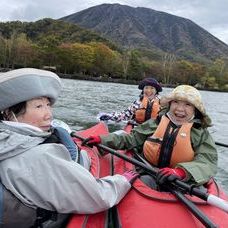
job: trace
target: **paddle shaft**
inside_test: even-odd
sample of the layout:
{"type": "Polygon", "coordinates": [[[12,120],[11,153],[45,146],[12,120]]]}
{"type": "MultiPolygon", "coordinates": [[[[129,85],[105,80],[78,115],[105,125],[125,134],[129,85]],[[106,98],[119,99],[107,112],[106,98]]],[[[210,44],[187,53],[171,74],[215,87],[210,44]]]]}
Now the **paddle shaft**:
{"type": "MultiPolygon", "coordinates": [[[[198,197],[204,200],[209,204],[217,207],[225,211],[226,212],[228,212],[228,202],[218,197],[211,194],[207,194],[203,192],[196,188],[193,188],[185,183],[178,180],[174,181],[180,186],[187,190],[190,194],[194,194],[198,197]]],[[[156,175],[157,171],[150,166],[149,167],[144,165],[144,164],[139,162],[138,160],[130,158],[127,156],[125,156],[112,149],[108,147],[102,146],[105,147],[105,150],[121,158],[126,160],[131,163],[142,168],[146,171],[150,173],[153,173],[153,175],[156,175]]],[[[79,136],[74,133],[66,123],[60,120],[57,120],[54,125],[59,126],[64,128],[70,133],[81,140],[84,140],[84,138],[79,136]]],[[[228,145],[223,144],[219,143],[220,144],[228,147],[228,145]]],[[[101,148],[101,143],[100,146],[101,148]]]]}
{"type": "MultiPolygon", "coordinates": [[[[142,168],[148,172],[154,175],[156,175],[158,171],[158,169],[151,166],[146,165],[143,163],[135,159],[120,153],[117,151],[101,144],[98,144],[97,147],[101,149],[105,150],[116,156],[121,158],[137,166],[142,168]]],[[[196,188],[193,188],[187,184],[179,180],[174,180],[175,184],[193,194],[206,201],[207,201],[208,196],[209,195],[196,188]]]]}
{"type": "MultiPolygon", "coordinates": [[[[214,228],[218,226],[216,225],[200,210],[199,209],[193,202],[188,199],[179,191],[175,190],[172,186],[167,186],[166,184],[166,187],[172,194],[176,196],[177,199],[186,206],[188,210],[190,210],[193,215],[204,225],[206,226],[204,227],[209,227],[214,228]]],[[[150,167],[151,166],[139,153],[135,152],[136,157],[142,161],[145,164],[150,167]]]]}
{"type": "MultiPolygon", "coordinates": [[[[216,228],[217,226],[204,214],[189,200],[181,193],[180,192],[173,189],[173,187],[168,187],[168,188],[172,194],[173,194],[190,210],[199,221],[207,227],[216,228]]],[[[109,152],[114,155],[127,161],[130,163],[142,168],[146,171],[155,176],[158,171],[158,169],[156,168],[154,168],[135,159],[120,153],[119,152],[101,144],[98,144],[97,147],[101,149],[109,152]]],[[[84,138],[78,135],[74,134],[72,135],[82,140],[84,140],[84,138]]]]}
{"type": "MultiPolygon", "coordinates": [[[[185,190],[191,194],[196,196],[207,202],[208,204],[213,205],[225,211],[226,212],[228,212],[228,202],[220,198],[210,194],[206,193],[199,189],[191,186],[186,183],[176,179],[174,182],[169,184],[175,184],[179,187],[185,190]]],[[[103,150],[107,151],[112,154],[125,160],[137,166],[142,168],[146,171],[152,174],[152,175],[156,175],[158,171],[158,169],[147,165],[133,158],[131,158],[123,154],[119,153],[119,152],[104,145],[100,144],[97,145],[97,147],[103,150]]],[[[83,141],[85,138],[75,134],[72,135],[83,141]]]]}
{"type": "Polygon", "coordinates": [[[223,143],[217,142],[214,143],[219,146],[226,147],[228,148],[228,145],[223,143]]]}
{"type": "Polygon", "coordinates": [[[188,199],[180,192],[169,187],[169,191],[179,199],[194,215],[205,227],[206,227],[214,228],[219,227],[211,221],[203,212],[196,207],[193,202],[188,199]]]}

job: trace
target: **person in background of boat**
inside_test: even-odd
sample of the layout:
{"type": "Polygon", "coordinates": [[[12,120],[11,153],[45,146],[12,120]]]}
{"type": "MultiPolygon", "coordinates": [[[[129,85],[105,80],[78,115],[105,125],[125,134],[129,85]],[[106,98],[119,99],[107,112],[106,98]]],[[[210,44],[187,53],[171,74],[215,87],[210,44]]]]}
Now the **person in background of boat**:
{"type": "Polygon", "coordinates": [[[187,182],[191,182],[196,184],[201,185],[209,181],[209,179],[215,175],[217,171],[217,152],[215,144],[207,128],[211,125],[211,120],[207,114],[199,91],[193,87],[188,85],[180,85],[173,90],[170,94],[165,97],[161,98],[161,103],[163,107],[156,120],[151,119],[140,125],[134,128],[130,134],[126,134],[118,135],[113,133],[106,136],[101,136],[96,135],[88,138],[83,142],[91,145],[95,145],[99,143],[114,149],[126,149],[130,150],[134,148],[141,152],[149,163],[159,168],[157,179],[157,183],[163,184],[167,181],[171,181],[177,178],[187,182]]]}
{"type": "Polygon", "coordinates": [[[142,90],[138,100],[134,101],[127,109],[121,112],[114,112],[110,114],[103,114],[98,118],[102,121],[105,121],[110,120],[118,122],[121,121],[128,121],[132,120],[140,124],[151,118],[154,119],[156,118],[160,108],[158,93],[162,91],[162,87],[161,86],[157,81],[156,79],[152,78],[144,78],[139,84],[138,89],[142,90]]]}
{"type": "Polygon", "coordinates": [[[1,187],[5,187],[2,195],[4,204],[1,224],[11,227],[15,227],[14,225],[21,227],[30,227],[45,220],[46,212],[52,211],[64,214],[73,213],[87,214],[100,212],[111,207],[119,202],[131,188],[131,184],[138,175],[138,174],[132,171],[128,171],[122,175],[107,176],[103,178],[97,179],[87,170],[83,166],[72,160],[71,152],[74,146],[68,142],[71,138],[67,135],[67,131],[59,130],[56,135],[52,130],[51,126],[52,116],[52,106],[60,94],[61,86],[60,78],[56,74],[52,72],[30,68],[24,68],[3,73],[0,78],[0,107],[2,120],[0,122],[0,169],[1,187]],[[37,212],[44,211],[43,217],[37,212]]]}

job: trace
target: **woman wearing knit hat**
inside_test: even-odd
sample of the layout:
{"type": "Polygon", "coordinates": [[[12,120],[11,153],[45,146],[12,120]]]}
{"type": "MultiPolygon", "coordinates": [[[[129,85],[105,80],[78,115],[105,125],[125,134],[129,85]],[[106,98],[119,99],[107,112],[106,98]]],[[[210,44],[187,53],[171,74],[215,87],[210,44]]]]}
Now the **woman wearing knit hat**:
{"type": "Polygon", "coordinates": [[[134,148],[144,155],[148,162],[160,169],[157,176],[157,183],[162,184],[173,179],[178,178],[184,181],[188,181],[200,185],[208,182],[210,178],[216,174],[217,168],[217,153],[215,144],[207,129],[211,125],[211,121],[206,112],[199,91],[193,87],[188,85],[180,85],[173,90],[169,95],[161,99],[162,106],[167,106],[159,113],[159,117],[155,120],[151,119],[140,125],[134,128],[130,134],[119,135],[115,134],[111,134],[107,136],[92,136],[86,139],[85,143],[92,145],[100,143],[115,149],[130,149],[134,148]]]}
{"type": "Polygon", "coordinates": [[[123,120],[126,121],[133,120],[137,123],[142,123],[151,118],[154,119],[156,118],[160,108],[158,93],[162,91],[162,88],[160,84],[153,78],[146,78],[140,82],[138,88],[138,89],[143,90],[142,91],[138,100],[134,101],[127,109],[121,112],[114,112],[110,114],[105,113],[100,115],[99,119],[103,121],[110,120],[118,122],[123,120]]]}
{"type": "Polygon", "coordinates": [[[0,109],[2,119],[0,123],[0,177],[1,181],[0,190],[4,189],[4,194],[0,192],[0,196],[3,201],[0,206],[3,210],[1,216],[1,223],[8,227],[32,227],[40,218],[40,214],[41,208],[47,210],[65,214],[70,213],[96,213],[107,209],[118,203],[131,188],[131,183],[138,175],[133,172],[127,172],[122,175],[115,175],[97,179],[81,165],[74,161],[70,155],[74,146],[65,132],[60,131],[60,135],[55,135],[51,127],[52,113],[51,107],[59,96],[61,88],[61,82],[59,77],[54,73],[47,71],[29,68],[25,68],[8,72],[1,74],[0,81],[0,109]],[[67,144],[64,140],[68,140],[67,144]],[[64,134],[63,138],[60,137],[64,134]]]}

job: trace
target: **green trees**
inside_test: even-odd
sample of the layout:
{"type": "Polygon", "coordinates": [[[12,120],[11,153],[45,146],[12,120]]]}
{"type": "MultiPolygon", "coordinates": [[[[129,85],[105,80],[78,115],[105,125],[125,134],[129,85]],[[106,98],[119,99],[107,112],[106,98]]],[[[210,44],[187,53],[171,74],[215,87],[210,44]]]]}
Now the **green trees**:
{"type": "Polygon", "coordinates": [[[27,39],[26,34],[22,33],[19,34],[13,33],[10,37],[9,39],[5,39],[4,37],[0,36],[0,60],[1,65],[3,68],[7,68],[22,67],[26,67],[32,65],[34,65],[30,63],[32,62],[35,50],[34,50],[32,42],[27,39]]]}
{"type": "Polygon", "coordinates": [[[7,59],[7,46],[6,41],[7,43],[6,39],[3,38],[3,36],[0,36],[0,65],[2,68],[6,68],[6,64],[7,60],[6,57],[7,59]]]}
{"type": "Polygon", "coordinates": [[[134,80],[141,80],[143,78],[144,74],[143,60],[142,62],[141,57],[138,51],[131,50],[133,51],[130,52],[129,61],[129,65],[127,73],[128,76],[127,79],[134,80]]]}
{"type": "Polygon", "coordinates": [[[171,82],[170,80],[173,72],[174,70],[175,65],[176,61],[176,56],[174,54],[166,53],[162,56],[162,66],[163,80],[165,84],[170,84],[171,82]]]}
{"type": "Polygon", "coordinates": [[[94,51],[94,59],[93,70],[96,75],[105,76],[110,76],[115,75],[115,73],[117,61],[116,61],[118,57],[117,53],[105,45],[101,43],[97,43],[93,42],[89,44],[93,49],[94,51]]]}
{"type": "Polygon", "coordinates": [[[222,87],[227,85],[228,83],[227,79],[228,73],[228,59],[216,59],[209,69],[209,76],[214,77],[215,77],[217,83],[219,88],[223,88],[222,87]]]}
{"type": "Polygon", "coordinates": [[[58,58],[58,66],[59,70],[65,73],[70,73],[89,74],[97,76],[112,75],[116,74],[115,70],[117,69],[118,61],[119,56],[117,52],[112,50],[103,43],[95,42],[91,42],[87,44],[77,43],[64,43],[56,47],[58,58]]]}
{"type": "Polygon", "coordinates": [[[115,45],[94,33],[83,29],[75,25],[50,19],[44,19],[33,23],[19,22],[14,22],[0,23],[0,68],[36,67],[41,69],[45,66],[56,69],[57,73],[80,75],[81,78],[89,76],[102,77],[127,80],[133,80],[138,81],[145,77],[150,76],[154,77],[162,83],[167,85],[188,84],[209,89],[218,89],[228,91],[228,58],[221,58],[213,61],[209,61],[208,64],[181,59],[173,53],[164,53],[144,49],[140,50],[130,49],[120,50],[115,45]]]}

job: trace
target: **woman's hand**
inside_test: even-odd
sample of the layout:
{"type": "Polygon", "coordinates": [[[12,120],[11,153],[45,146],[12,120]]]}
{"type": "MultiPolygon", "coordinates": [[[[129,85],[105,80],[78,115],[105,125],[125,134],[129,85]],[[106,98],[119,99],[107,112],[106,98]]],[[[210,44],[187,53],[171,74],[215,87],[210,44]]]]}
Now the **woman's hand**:
{"type": "Polygon", "coordinates": [[[91,147],[93,146],[101,143],[101,139],[100,136],[96,135],[92,136],[87,137],[89,138],[84,139],[81,145],[83,145],[81,146],[87,145],[91,147]]]}
{"type": "Polygon", "coordinates": [[[159,185],[161,185],[168,181],[171,182],[177,179],[182,180],[186,178],[186,171],[185,173],[184,169],[177,167],[179,168],[171,168],[165,167],[167,168],[163,168],[159,169],[158,174],[157,172],[156,180],[159,185]]]}

